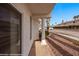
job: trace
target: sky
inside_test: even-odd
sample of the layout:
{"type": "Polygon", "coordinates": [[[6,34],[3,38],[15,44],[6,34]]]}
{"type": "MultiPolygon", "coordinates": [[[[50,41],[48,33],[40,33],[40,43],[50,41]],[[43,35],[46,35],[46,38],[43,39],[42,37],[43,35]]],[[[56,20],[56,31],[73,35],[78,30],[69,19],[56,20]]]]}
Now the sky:
{"type": "Polygon", "coordinates": [[[51,24],[55,25],[55,23],[60,24],[62,21],[63,19],[65,23],[67,21],[73,20],[73,16],[79,15],[79,3],[57,3],[52,10],[51,13],[50,25],[53,25],[51,24]]]}

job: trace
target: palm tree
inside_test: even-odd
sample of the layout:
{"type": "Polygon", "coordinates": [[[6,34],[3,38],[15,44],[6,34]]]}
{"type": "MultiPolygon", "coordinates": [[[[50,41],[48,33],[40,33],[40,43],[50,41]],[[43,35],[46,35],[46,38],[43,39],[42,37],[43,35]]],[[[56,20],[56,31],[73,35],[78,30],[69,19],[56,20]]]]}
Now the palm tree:
{"type": "Polygon", "coordinates": [[[73,17],[74,20],[78,20],[79,16],[79,15],[73,17]]]}
{"type": "Polygon", "coordinates": [[[77,15],[78,20],[79,19],[79,15],[77,15]]]}
{"type": "Polygon", "coordinates": [[[77,16],[74,16],[73,19],[76,20],[77,16]]]}

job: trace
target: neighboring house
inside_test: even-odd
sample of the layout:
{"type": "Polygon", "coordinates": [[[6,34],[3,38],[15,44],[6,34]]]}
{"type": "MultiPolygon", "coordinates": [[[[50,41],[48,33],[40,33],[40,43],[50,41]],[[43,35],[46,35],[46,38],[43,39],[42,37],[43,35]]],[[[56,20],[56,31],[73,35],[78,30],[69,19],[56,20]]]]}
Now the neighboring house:
{"type": "Polygon", "coordinates": [[[79,32],[79,15],[77,15],[73,17],[73,20],[64,22],[64,21],[63,19],[61,24],[58,24],[52,27],[55,29],[59,29],[57,30],[62,29],[66,30],[64,29],[69,30],[78,30],[79,32]]]}

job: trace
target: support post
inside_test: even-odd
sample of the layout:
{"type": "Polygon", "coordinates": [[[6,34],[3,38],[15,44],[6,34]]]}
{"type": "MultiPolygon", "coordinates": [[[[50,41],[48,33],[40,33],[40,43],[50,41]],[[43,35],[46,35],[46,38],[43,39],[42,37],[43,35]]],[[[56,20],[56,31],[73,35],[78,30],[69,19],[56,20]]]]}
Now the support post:
{"type": "Polygon", "coordinates": [[[41,40],[42,38],[41,42],[41,45],[46,45],[45,34],[45,19],[44,18],[40,18],[42,19],[42,35],[41,40]]]}

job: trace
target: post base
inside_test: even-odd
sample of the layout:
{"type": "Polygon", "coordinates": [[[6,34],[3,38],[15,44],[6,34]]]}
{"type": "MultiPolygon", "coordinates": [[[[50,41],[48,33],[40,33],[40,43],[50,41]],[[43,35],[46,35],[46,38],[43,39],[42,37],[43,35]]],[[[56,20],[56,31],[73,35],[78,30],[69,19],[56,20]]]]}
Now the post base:
{"type": "Polygon", "coordinates": [[[46,40],[44,38],[41,42],[41,45],[47,45],[46,40]]]}

